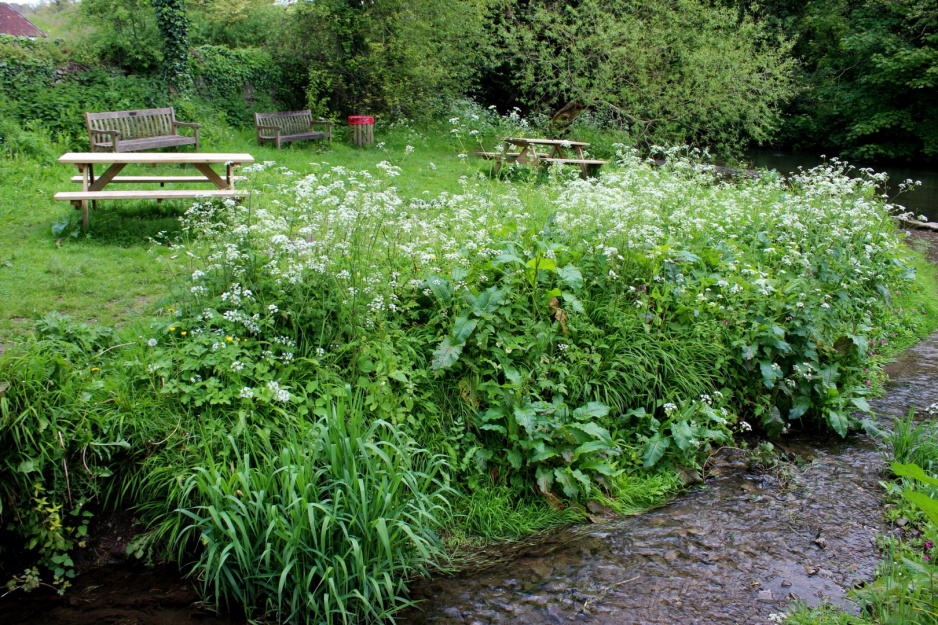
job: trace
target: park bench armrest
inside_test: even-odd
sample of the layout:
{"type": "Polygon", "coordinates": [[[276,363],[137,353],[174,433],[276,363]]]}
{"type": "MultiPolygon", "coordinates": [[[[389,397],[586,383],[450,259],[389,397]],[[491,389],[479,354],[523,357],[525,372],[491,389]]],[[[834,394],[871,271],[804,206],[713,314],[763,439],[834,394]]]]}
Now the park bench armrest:
{"type": "Polygon", "coordinates": [[[174,121],[173,124],[175,126],[190,127],[188,128],[198,129],[200,128],[200,124],[196,123],[189,123],[174,121]]]}

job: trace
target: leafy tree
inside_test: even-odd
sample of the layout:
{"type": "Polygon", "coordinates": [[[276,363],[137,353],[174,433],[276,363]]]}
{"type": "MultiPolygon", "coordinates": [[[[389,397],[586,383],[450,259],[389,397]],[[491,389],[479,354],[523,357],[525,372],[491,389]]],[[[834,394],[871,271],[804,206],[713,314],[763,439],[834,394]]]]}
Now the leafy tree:
{"type": "Polygon", "coordinates": [[[784,139],[801,147],[819,149],[836,149],[855,159],[924,159],[938,163],[938,4],[938,0],[819,0],[809,4],[797,25],[799,41],[797,49],[805,58],[805,91],[795,104],[792,117],[785,128],[784,139]]]}
{"type": "Polygon", "coordinates": [[[447,108],[450,100],[465,93],[481,67],[486,65],[493,54],[486,28],[489,0],[462,0],[458,2],[443,0],[304,0],[295,6],[293,36],[297,50],[308,62],[310,79],[308,97],[311,106],[322,112],[327,109],[355,113],[397,111],[409,116],[421,116],[447,108]]]}
{"type": "Polygon", "coordinates": [[[163,55],[162,44],[151,0],[83,0],[78,4],[79,14],[91,29],[82,38],[82,44],[92,56],[135,73],[142,73],[154,71],[161,66],[163,55]]]}
{"type": "Polygon", "coordinates": [[[227,46],[231,48],[240,48],[251,47],[271,49],[278,45],[288,16],[287,8],[270,0],[190,0],[187,4],[191,21],[190,35],[194,45],[206,44],[227,46]]]}
{"type": "Polygon", "coordinates": [[[790,45],[783,40],[770,38],[762,23],[728,7],[715,7],[698,0],[586,0],[573,4],[561,2],[512,3],[511,17],[500,30],[506,49],[513,52],[516,76],[527,92],[529,101],[557,105],[571,100],[610,108],[618,113],[642,142],[673,141],[712,145],[723,149],[740,147],[749,141],[766,142],[779,124],[779,108],[794,94],[793,73],[796,64],[788,55],[790,45]]]}

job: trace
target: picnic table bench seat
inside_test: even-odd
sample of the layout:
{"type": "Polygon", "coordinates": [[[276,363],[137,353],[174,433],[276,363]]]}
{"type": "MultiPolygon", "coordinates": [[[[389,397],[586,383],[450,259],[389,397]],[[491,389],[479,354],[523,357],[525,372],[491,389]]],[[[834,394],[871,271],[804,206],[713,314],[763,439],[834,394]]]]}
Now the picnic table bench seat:
{"type": "MultiPolygon", "coordinates": [[[[109,180],[109,184],[121,183],[148,184],[159,184],[162,186],[167,183],[174,184],[182,183],[186,184],[193,183],[212,183],[204,175],[200,176],[145,176],[115,176],[109,180]]],[[[71,176],[71,183],[83,183],[83,176],[71,176]]],[[[234,176],[234,181],[244,181],[248,179],[244,176],[234,176]]]]}
{"type": "Polygon", "coordinates": [[[92,152],[104,151],[109,152],[128,152],[186,145],[194,145],[197,152],[199,149],[198,124],[180,122],[176,120],[173,106],[164,108],[94,113],[86,112],[85,116],[92,152]],[[178,131],[180,127],[189,128],[193,131],[191,136],[180,135],[178,131]]]}
{"type": "Polygon", "coordinates": [[[545,157],[539,157],[537,162],[545,166],[549,166],[553,164],[570,165],[575,165],[579,166],[585,175],[590,174],[595,174],[600,168],[608,163],[608,161],[588,159],[555,158],[545,157]]]}
{"type": "Polygon", "coordinates": [[[279,152],[282,143],[291,141],[325,139],[331,142],[332,130],[332,122],[321,119],[313,120],[310,110],[270,113],[254,113],[258,146],[273,140],[279,152]],[[324,131],[315,131],[313,126],[326,126],[324,131]]]}
{"type": "Polygon", "coordinates": [[[113,191],[89,191],[59,192],[54,195],[54,199],[75,202],[94,200],[119,200],[142,199],[193,199],[203,197],[239,198],[245,196],[247,192],[231,189],[165,190],[139,189],[137,190],[113,191]]]}

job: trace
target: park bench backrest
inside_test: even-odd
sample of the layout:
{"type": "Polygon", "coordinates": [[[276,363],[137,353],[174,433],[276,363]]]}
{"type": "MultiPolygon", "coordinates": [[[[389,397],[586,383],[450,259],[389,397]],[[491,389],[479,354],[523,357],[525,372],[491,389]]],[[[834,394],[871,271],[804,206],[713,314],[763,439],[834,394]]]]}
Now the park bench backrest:
{"type": "Polygon", "coordinates": [[[255,113],[255,122],[258,127],[257,131],[260,138],[273,139],[276,135],[275,131],[262,128],[259,126],[275,126],[280,128],[283,135],[299,134],[309,132],[312,124],[312,117],[310,110],[296,111],[273,113],[255,113]]]}
{"type": "Polygon", "coordinates": [[[110,137],[106,135],[95,134],[95,130],[108,130],[121,132],[121,140],[138,139],[174,135],[178,134],[174,126],[175,118],[173,106],[165,108],[95,113],[85,113],[87,125],[92,142],[110,141],[110,137]]]}

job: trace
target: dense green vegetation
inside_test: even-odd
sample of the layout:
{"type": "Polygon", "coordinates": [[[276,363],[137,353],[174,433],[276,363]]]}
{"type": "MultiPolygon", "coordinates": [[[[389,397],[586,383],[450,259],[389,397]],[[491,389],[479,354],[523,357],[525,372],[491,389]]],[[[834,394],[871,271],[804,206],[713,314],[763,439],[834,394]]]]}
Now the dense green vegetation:
{"type": "MultiPolygon", "coordinates": [[[[244,205],[209,202],[176,208],[184,213],[174,226],[170,207],[99,208],[86,235],[45,195],[5,208],[16,221],[37,204],[50,217],[27,241],[8,239],[11,292],[34,293],[45,266],[61,255],[88,259],[87,292],[71,299],[79,320],[53,314],[55,293],[33,295],[35,334],[19,338],[0,356],[4,455],[0,478],[5,531],[22,535],[28,554],[6,554],[14,586],[67,585],[72,551],[84,542],[89,517],[130,507],[149,530],[133,544],[140,556],[166,552],[195,571],[212,601],[286,619],[296,613],[326,622],[391,614],[404,603],[406,578],[430,569],[464,565],[471,545],[585,518],[590,500],[624,514],[660,502],[680,486],[674,470],[698,467],[713,449],[753,426],[776,436],[792,428],[847,430],[872,425],[856,415],[876,387],[881,354],[929,329],[938,308],[916,259],[900,244],[871,172],[852,179],[838,162],[786,182],[771,177],[727,183],[679,149],[660,154],[668,163],[658,169],[627,148],[596,144],[616,155],[599,179],[585,181],[559,169],[545,174],[516,167],[497,179],[485,175],[486,165],[460,157],[474,139],[537,131],[528,121],[464,104],[452,114],[448,133],[399,122],[382,130],[383,146],[365,150],[340,146],[316,156],[300,145],[245,170],[254,192],[244,205]],[[156,295],[116,329],[83,322],[100,313],[99,299],[138,281],[148,275],[156,295]],[[27,254],[42,261],[32,270],[21,261],[27,254]]],[[[41,169],[33,157],[20,153],[6,164],[14,186],[41,169]]],[[[213,149],[235,149],[250,137],[220,128],[206,140],[213,149]]],[[[54,189],[69,173],[59,166],[40,178],[40,189],[54,189]]]]}
{"type": "Polygon", "coordinates": [[[623,514],[658,504],[680,488],[678,469],[697,470],[712,451],[753,428],[773,437],[797,430],[876,430],[865,399],[878,390],[883,356],[935,326],[934,275],[901,242],[879,188],[883,177],[836,160],[792,178],[722,179],[698,149],[654,146],[674,139],[731,151],[772,137],[797,86],[789,31],[798,20],[777,23],[766,14],[687,0],[669,3],[349,2],[335,0],[278,7],[251,0],[170,1],[85,0],[40,11],[55,41],[0,40],[0,212],[8,226],[0,235],[0,338],[0,447],[0,569],[12,588],[66,587],[93,518],[130,508],[144,529],[130,550],[141,558],[171,557],[201,582],[208,601],[266,618],[320,623],[377,621],[402,608],[411,577],[467,565],[473,546],[585,519],[589,503],[623,514]],[[88,145],[81,112],[169,105],[186,121],[199,121],[205,151],[251,151],[258,163],[243,169],[252,193],[243,204],[220,202],[104,205],[84,233],[71,210],[50,200],[70,174],[54,157],[88,145]],[[252,144],[251,112],[307,106],[324,115],[379,112],[378,145],[363,149],[346,146],[341,124],[334,145],[291,145],[281,153],[252,144]],[[612,160],[598,179],[581,180],[570,171],[512,167],[496,178],[469,151],[494,146],[497,135],[559,134],[591,142],[591,155],[612,160]],[[561,131],[545,114],[570,100],[591,109],[561,131]]]}

